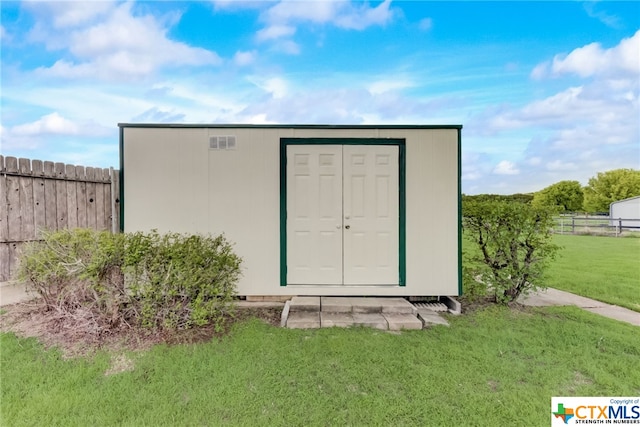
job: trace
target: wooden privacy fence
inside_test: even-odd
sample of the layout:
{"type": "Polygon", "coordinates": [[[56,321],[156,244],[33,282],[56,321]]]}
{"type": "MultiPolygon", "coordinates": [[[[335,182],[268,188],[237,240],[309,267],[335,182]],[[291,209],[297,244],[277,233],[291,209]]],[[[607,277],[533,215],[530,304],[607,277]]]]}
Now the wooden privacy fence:
{"type": "Polygon", "coordinates": [[[42,230],[85,228],[118,232],[120,214],[118,171],[111,168],[96,168],[11,157],[0,156],[0,282],[9,280],[15,271],[21,246],[26,242],[40,239],[42,230]]]}

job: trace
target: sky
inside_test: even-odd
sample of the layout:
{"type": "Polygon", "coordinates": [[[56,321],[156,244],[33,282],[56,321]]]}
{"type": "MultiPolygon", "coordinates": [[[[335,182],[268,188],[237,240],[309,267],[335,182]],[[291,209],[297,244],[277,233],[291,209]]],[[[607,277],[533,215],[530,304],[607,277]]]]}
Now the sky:
{"type": "Polygon", "coordinates": [[[357,124],[462,124],[462,189],[465,194],[534,192],[561,180],[576,180],[585,185],[596,173],[619,168],[640,168],[640,2],[595,2],[321,1],[224,1],[199,2],[146,1],[58,1],[1,2],[0,152],[4,155],[101,167],[118,166],[118,123],[357,124]]]}

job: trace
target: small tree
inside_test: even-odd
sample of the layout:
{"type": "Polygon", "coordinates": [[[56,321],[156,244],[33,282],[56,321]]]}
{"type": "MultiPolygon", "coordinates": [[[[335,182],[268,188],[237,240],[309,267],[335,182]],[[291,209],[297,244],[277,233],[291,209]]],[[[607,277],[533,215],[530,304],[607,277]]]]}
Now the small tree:
{"type": "Polygon", "coordinates": [[[596,177],[590,178],[587,186],[584,191],[584,209],[591,212],[609,212],[609,205],[613,202],[640,195],[640,170],[628,169],[618,169],[598,173],[596,177]]]}
{"type": "Polygon", "coordinates": [[[532,204],[537,207],[549,207],[558,209],[561,212],[577,212],[582,210],[584,196],[582,187],[578,181],[570,181],[566,180],[553,184],[534,194],[532,204]]]}
{"type": "Polygon", "coordinates": [[[463,203],[463,225],[465,233],[476,243],[479,250],[470,257],[471,264],[465,266],[465,276],[471,276],[486,285],[497,303],[506,303],[516,300],[519,296],[544,287],[541,282],[544,271],[554,257],[559,247],[552,243],[553,210],[545,207],[535,207],[527,204],[512,202],[474,202],[463,203]]]}

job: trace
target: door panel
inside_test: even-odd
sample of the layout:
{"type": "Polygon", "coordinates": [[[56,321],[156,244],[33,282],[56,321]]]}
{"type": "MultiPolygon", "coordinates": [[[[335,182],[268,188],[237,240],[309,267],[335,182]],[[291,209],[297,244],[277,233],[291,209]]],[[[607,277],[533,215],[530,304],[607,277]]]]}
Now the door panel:
{"type": "Polygon", "coordinates": [[[344,284],[351,285],[399,284],[399,192],[398,147],[379,145],[345,145],[343,149],[344,211],[344,257],[343,261],[344,277],[344,284]]]}
{"type": "Polygon", "coordinates": [[[289,145],[287,151],[287,284],[374,285],[399,285],[399,151],[398,146],[368,145],[289,145]]]}
{"type": "Polygon", "coordinates": [[[313,146],[294,145],[287,148],[287,284],[343,284],[342,269],[342,146],[324,145],[313,146]]]}

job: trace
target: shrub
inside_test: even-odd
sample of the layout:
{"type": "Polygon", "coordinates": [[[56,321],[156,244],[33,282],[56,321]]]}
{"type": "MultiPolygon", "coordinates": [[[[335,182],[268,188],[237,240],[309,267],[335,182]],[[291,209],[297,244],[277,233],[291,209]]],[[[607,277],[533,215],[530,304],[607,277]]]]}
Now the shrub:
{"type": "Polygon", "coordinates": [[[43,232],[43,242],[31,242],[24,247],[21,255],[17,274],[19,278],[27,283],[27,289],[42,296],[47,309],[56,310],[63,314],[73,314],[77,317],[79,312],[85,313],[85,320],[90,320],[97,324],[107,324],[112,326],[127,316],[122,311],[125,302],[124,283],[120,268],[123,258],[124,236],[112,234],[106,231],[98,232],[86,229],[43,232]]]}
{"type": "Polygon", "coordinates": [[[239,277],[241,259],[233,253],[231,246],[222,235],[213,238],[196,235],[186,236],[178,234],[169,234],[161,235],[154,231],[148,234],[136,233],[128,237],[124,268],[132,297],[138,310],[139,319],[144,327],[182,328],[211,323],[220,328],[224,316],[232,310],[232,302],[235,296],[235,285],[239,277]]]}
{"type": "Polygon", "coordinates": [[[114,234],[83,229],[44,232],[44,241],[27,244],[20,258],[18,278],[27,282],[28,288],[42,296],[47,309],[56,310],[65,316],[81,317],[94,323],[99,331],[124,323],[134,322],[149,328],[183,328],[211,323],[217,328],[221,327],[224,316],[232,311],[236,283],[239,277],[241,259],[233,253],[231,245],[223,236],[213,237],[150,233],[114,234]]]}
{"type": "Polygon", "coordinates": [[[463,204],[463,226],[466,232],[477,245],[478,251],[467,259],[464,273],[467,283],[470,278],[487,287],[494,296],[497,303],[506,303],[516,300],[519,296],[543,287],[541,280],[545,269],[554,257],[559,247],[552,243],[553,210],[543,207],[537,207],[526,204],[500,201],[494,202],[467,202],[463,204]]]}

